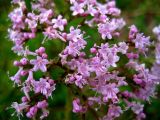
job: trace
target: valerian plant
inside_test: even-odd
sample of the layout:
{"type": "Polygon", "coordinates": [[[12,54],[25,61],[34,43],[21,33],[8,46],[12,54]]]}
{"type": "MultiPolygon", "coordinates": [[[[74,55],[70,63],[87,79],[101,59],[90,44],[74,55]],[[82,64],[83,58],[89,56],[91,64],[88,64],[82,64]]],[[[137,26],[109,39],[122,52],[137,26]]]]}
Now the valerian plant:
{"type": "MultiPolygon", "coordinates": [[[[115,1],[107,1],[104,3],[99,2],[96,0],[71,0],[65,1],[70,7],[70,16],[65,19],[66,13],[57,12],[57,8],[53,1],[49,0],[36,0],[26,5],[27,2],[22,0],[13,0],[11,3],[17,7],[8,15],[13,25],[8,30],[10,38],[14,44],[12,50],[22,59],[14,61],[14,66],[18,67],[19,69],[16,74],[10,77],[16,87],[20,88],[20,91],[23,92],[24,96],[22,96],[21,102],[12,102],[14,103],[10,106],[15,109],[15,113],[19,118],[24,115],[29,118],[34,119],[43,119],[49,115],[49,109],[48,98],[52,96],[58,84],[65,84],[68,89],[72,91],[74,98],[72,103],[73,107],[73,112],[85,116],[90,110],[96,120],[112,120],[119,117],[125,112],[129,110],[133,112],[137,120],[145,119],[145,114],[143,111],[143,101],[150,101],[150,97],[155,97],[155,90],[156,86],[159,82],[160,50],[160,43],[156,43],[156,60],[153,67],[147,68],[140,57],[148,58],[150,47],[154,45],[150,38],[141,33],[135,25],[128,25],[129,30],[128,34],[128,38],[123,38],[126,40],[121,40],[121,32],[126,23],[124,19],[120,17],[121,11],[116,5],[115,1]],[[57,57],[49,58],[46,51],[49,48],[45,48],[44,44],[50,40],[57,40],[61,41],[64,47],[57,57]],[[65,71],[58,79],[53,80],[51,72],[54,66],[58,66],[65,71]],[[90,29],[94,29],[99,37],[97,41],[90,47],[88,38],[93,36],[87,36],[90,29]],[[35,50],[31,50],[28,41],[34,41],[41,42],[35,50]],[[71,20],[78,17],[83,19],[76,26],[68,26],[73,21],[71,20]],[[42,75],[38,79],[34,74],[41,71],[42,75]],[[39,34],[43,34],[43,39],[35,39],[39,34]],[[83,26],[88,26],[89,30],[82,29],[83,26]],[[75,90],[79,94],[74,94],[75,90]],[[66,27],[70,27],[68,31],[66,27]],[[89,50],[87,51],[88,46],[89,50]]],[[[157,27],[152,30],[158,36],[158,41],[160,41],[160,27],[157,27]]]]}

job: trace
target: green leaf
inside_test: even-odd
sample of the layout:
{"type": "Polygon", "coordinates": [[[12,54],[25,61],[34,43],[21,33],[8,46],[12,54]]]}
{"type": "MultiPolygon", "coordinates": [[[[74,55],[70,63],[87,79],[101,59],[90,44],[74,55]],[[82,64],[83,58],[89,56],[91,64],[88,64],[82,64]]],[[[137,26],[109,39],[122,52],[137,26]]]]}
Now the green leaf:
{"type": "Polygon", "coordinates": [[[30,10],[31,12],[31,0],[24,0],[27,8],[29,12],[30,10]]]}

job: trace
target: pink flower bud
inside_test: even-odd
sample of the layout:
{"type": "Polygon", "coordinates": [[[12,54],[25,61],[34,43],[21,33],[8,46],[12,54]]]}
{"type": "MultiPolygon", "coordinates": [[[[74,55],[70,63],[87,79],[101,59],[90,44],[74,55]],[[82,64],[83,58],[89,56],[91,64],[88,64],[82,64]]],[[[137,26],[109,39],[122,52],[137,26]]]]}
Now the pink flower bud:
{"type": "Polygon", "coordinates": [[[134,54],[133,57],[135,59],[136,59],[140,56],[138,54],[134,54]]]}
{"type": "Polygon", "coordinates": [[[20,74],[22,75],[20,76],[25,76],[29,73],[27,71],[23,70],[22,70],[20,74]]]}
{"type": "Polygon", "coordinates": [[[43,47],[41,47],[38,49],[39,53],[44,53],[45,52],[45,48],[43,47]]]}
{"type": "Polygon", "coordinates": [[[23,33],[24,38],[28,39],[26,38],[28,38],[28,33],[23,33]]]}
{"type": "Polygon", "coordinates": [[[91,48],[90,51],[92,53],[96,53],[97,52],[96,48],[91,48]]]}
{"type": "Polygon", "coordinates": [[[62,33],[62,37],[65,39],[67,39],[67,33],[62,33]]]}
{"type": "Polygon", "coordinates": [[[44,100],[37,103],[37,105],[38,108],[46,108],[48,106],[48,102],[47,104],[46,100],[44,100]]]}
{"type": "Polygon", "coordinates": [[[30,113],[31,111],[32,115],[35,115],[36,114],[38,109],[36,108],[38,107],[34,106],[30,108],[30,113]]]}
{"type": "Polygon", "coordinates": [[[54,85],[54,80],[50,79],[47,81],[51,84],[49,85],[54,85]]]}
{"type": "Polygon", "coordinates": [[[107,7],[111,8],[115,7],[116,4],[115,1],[110,1],[109,3],[108,1],[107,7]]]}
{"type": "Polygon", "coordinates": [[[35,33],[29,33],[28,36],[30,39],[35,38],[35,33]]]}
{"type": "Polygon", "coordinates": [[[24,96],[21,98],[22,102],[28,102],[28,100],[26,96],[24,96]]]}
{"type": "Polygon", "coordinates": [[[42,58],[47,59],[48,57],[49,56],[45,53],[43,53],[42,56],[42,58]]]}
{"type": "Polygon", "coordinates": [[[126,54],[129,59],[133,59],[133,55],[134,57],[133,53],[128,53],[126,54]]]}
{"type": "Polygon", "coordinates": [[[134,78],[134,80],[136,83],[137,84],[141,84],[142,82],[142,80],[137,78],[134,78]]]}
{"type": "Polygon", "coordinates": [[[28,111],[26,115],[28,118],[32,118],[33,117],[31,113],[29,112],[28,111]]]}
{"type": "Polygon", "coordinates": [[[30,112],[27,112],[26,116],[29,118],[33,118],[37,113],[38,110],[36,106],[34,106],[30,108],[29,111],[30,112]]]}
{"type": "Polygon", "coordinates": [[[120,36],[120,33],[119,32],[115,32],[114,34],[113,32],[113,36],[118,37],[120,36]]]}
{"type": "Polygon", "coordinates": [[[22,65],[26,65],[28,62],[29,61],[25,58],[22,58],[20,61],[22,65]]]}
{"type": "Polygon", "coordinates": [[[18,61],[14,61],[14,66],[22,66],[22,63],[18,61]]]}
{"type": "Polygon", "coordinates": [[[131,40],[134,39],[135,35],[137,34],[138,30],[135,25],[132,25],[130,28],[129,36],[129,40],[130,38],[131,40]]]}
{"type": "Polygon", "coordinates": [[[82,57],[86,56],[85,55],[84,51],[83,53],[82,51],[79,56],[82,57]]]}

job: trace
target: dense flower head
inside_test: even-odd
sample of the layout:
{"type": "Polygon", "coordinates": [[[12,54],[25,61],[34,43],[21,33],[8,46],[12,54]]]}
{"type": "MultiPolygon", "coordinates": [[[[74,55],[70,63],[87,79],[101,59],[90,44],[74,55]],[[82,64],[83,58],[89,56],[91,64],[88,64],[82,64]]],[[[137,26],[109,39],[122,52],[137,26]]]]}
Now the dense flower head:
{"type": "Polygon", "coordinates": [[[151,44],[150,37],[146,37],[142,34],[144,33],[139,33],[138,28],[137,30],[136,26],[132,25],[130,28],[129,35],[129,39],[135,44],[135,48],[137,48],[139,52],[142,52],[143,53],[148,50],[148,46],[152,45],[151,44]]]}
{"type": "MultiPolygon", "coordinates": [[[[155,63],[150,70],[141,59],[141,57],[148,57],[146,53],[147,53],[151,44],[150,37],[146,37],[142,32],[141,34],[135,25],[130,25],[128,37],[122,40],[120,37],[122,28],[127,25],[124,19],[120,15],[121,11],[116,6],[116,1],[112,0],[105,3],[101,3],[96,0],[71,0],[67,2],[70,6],[71,18],[66,17],[64,14],[57,12],[54,2],[49,0],[39,0],[31,2],[31,6],[32,12],[29,11],[23,0],[13,0],[12,3],[18,6],[8,15],[13,25],[8,29],[9,37],[13,43],[12,50],[22,58],[13,62],[14,66],[18,67],[18,71],[14,75],[9,78],[14,82],[14,84],[19,86],[24,95],[22,98],[22,103],[15,102],[11,105],[16,111],[18,117],[25,113],[27,117],[32,119],[36,118],[43,119],[49,115],[48,107],[49,107],[48,99],[53,95],[57,85],[62,84],[72,91],[74,98],[72,103],[73,107],[73,112],[79,114],[87,114],[87,110],[93,112],[97,118],[95,119],[106,120],[112,120],[118,118],[127,110],[132,110],[138,120],[144,119],[145,115],[143,111],[144,105],[140,102],[136,101],[150,101],[150,97],[154,97],[157,83],[159,83],[160,53],[160,45],[159,41],[160,37],[160,26],[156,27],[152,30],[156,35],[158,39],[158,42],[155,47],[156,47],[155,63]],[[52,41],[60,40],[61,43],[64,44],[62,50],[55,59],[48,54],[49,48],[44,45],[48,40],[52,41]],[[55,68],[61,68],[65,72],[60,77],[53,80],[52,71],[55,68]],[[89,31],[85,30],[84,27],[96,30],[97,36],[99,36],[98,41],[92,41],[89,31]],[[74,19],[81,16],[84,19],[77,25],[72,25],[72,18],[74,19]],[[36,49],[31,49],[29,43],[36,40],[39,40],[40,44],[35,44],[36,49]],[[107,109],[104,114],[99,116],[99,109],[104,107],[107,109]],[[44,38],[32,39],[37,37],[40,33],[44,38]],[[37,72],[41,74],[40,76],[36,77],[37,72]],[[89,44],[89,42],[93,42],[93,44],[89,44]]],[[[54,51],[55,46],[51,49],[54,51]]]]}

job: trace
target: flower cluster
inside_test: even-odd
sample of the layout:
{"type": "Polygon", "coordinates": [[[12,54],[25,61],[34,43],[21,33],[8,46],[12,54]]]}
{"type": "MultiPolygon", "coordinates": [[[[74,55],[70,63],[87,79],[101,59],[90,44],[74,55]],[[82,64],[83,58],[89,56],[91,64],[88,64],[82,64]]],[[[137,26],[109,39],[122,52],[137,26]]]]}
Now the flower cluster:
{"type": "MultiPolygon", "coordinates": [[[[26,13],[27,9],[24,1],[13,1],[14,4],[18,4],[20,6],[14,10],[9,15],[10,18],[12,22],[12,26],[9,30],[9,36],[12,41],[13,41],[14,45],[12,49],[13,51],[22,57],[22,59],[15,61],[14,60],[14,65],[18,67],[19,69],[17,73],[14,76],[10,77],[14,84],[19,86],[25,95],[22,98],[22,103],[18,104],[20,103],[15,102],[12,104],[12,108],[15,108],[18,116],[23,115],[24,111],[26,111],[26,116],[29,118],[35,118],[37,114],[37,112],[41,111],[41,114],[40,119],[42,119],[48,116],[49,112],[47,109],[48,105],[47,101],[48,97],[52,96],[52,93],[55,89],[55,81],[48,76],[42,76],[41,78],[35,79],[34,74],[38,71],[40,71],[45,74],[47,73],[47,67],[50,63],[48,59],[48,56],[45,51],[45,48],[41,46],[34,51],[29,50],[29,48],[26,44],[28,41],[36,37],[36,34],[38,30],[38,24],[40,23],[41,25],[46,24],[50,24],[55,26],[58,23],[54,22],[56,23],[49,22],[52,20],[53,11],[51,9],[49,10],[42,7],[39,9],[38,14],[27,12],[29,13],[26,13]],[[44,97],[39,97],[42,96],[44,97]]],[[[43,6],[47,3],[40,1],[37,3],[33,3],[33,9],[35,9],[35,6],[43,6]]],[[[56,19],[61,22],[61,19],[56,19]]]]}
{"type": "MultiPolygon", "coordinates": [[[[12,49],[17,55],[21,56],[21,59],[14,62],[14,65],[20,68],[14,76],[10,77],[14,84],[21,88],[21,90],[24,94],[21,103],[14,102],[11,107],[16,109],[18,118],[25,113],[28,118],[36,118],[37,116],[42,119],[48,116],[49,112],[47,108],[49,106],[47,99],[52,96],[57,81],[68,86],[73,85],[76,90],[72,90],[78,92],[79,97],[73,93],[75,97],[73,100],[73,112],[85,114],[88,110],[94,111],[94,115],[96,119],[105,120],[112,120],[118,117],[127,110],[132,110],[138,120],[145,118],[141,101],[149,101],[151,97],[155,97],[155,88],[158,82],[158,74],[152,74],[156,72],[151,72],[139,58],[145,55],[151,44],[150,37],[145,37],[143,33],[140,33],[135,25],[129,27],[130,31],[129,32],[128,39],[124,41],[118,40],[120,35],[120,31],[126,24],[124,20],[120,16],[121,11],[116,6],[115,1],[106,1],[105,5],[95,0],[70,0],[70,9],[73,16],[85,17],[85,19],[78,27],[70,26],[68,32],[65,27],[70,22],[61,15],[56,13],[53,9],[55,5],[51,0],[38,0],[31,3],[32,12],[29,11],[23,0],[13,0],[12,3],[20,6],[14,9],[9,15],[13,26],[8,30],[10,39],[11,39],[14,45],[12,49]],[[46,48],[42,46],[46,39],[47,38],[53,40],[57,39],[64,43],[66,46],[59,55],[59,61],[49,60],[46,52],[46,48]],[[85,35],[88,31],[84,31],[80,28],[82,23],[94,28],[97,29],[97,34],[101,36],[101,44],[96,43],[91,47],[89,53],[85,50],[88,44],[85,35]],[[53,80],[50,74],[51,66],[55,65],[58,65],[65,70],[65,76],[59,80],[53,80]],[[39,32],[44,36],[44,40],[41,41],[41,46],[35,50],[30,50],[26,43],[36,37],[39,32]],[[108,107],[103,117],[98,116],[100,110],[106,106],[108,107]],[[42,76],[38,79],[33,75],[38,72],[42,72],[42,76]],[[104,40],[108,40],[112,41],[112,39],[117,39],[118,41],[112,44],[104,40]],[[39,117],[39,110],[41,114],[39,117]]],[[[160,65],[160,58],[159,54],[160,46],[158,43],[156,49],[156,64],[160,65]]],[[[159,38],[160,28],[156,27],[153,31],[159,38]]],[[[159,68],[155,66],[152,71],[159,68]]]]}
{"type": "Polygon", "coordinates": [[[159,78],[160,76],[159,72],[160,74],[159,68],[160,70],[160,26],[155,26],[157,27],[153,28],[153,32],[156,36],[157,37],[157,41],[155,47],[155,59],[156,59],[154,64],[152,68],[152,73],[158,77],[157,80],[158,84],[160,80],[159,78]]]}

